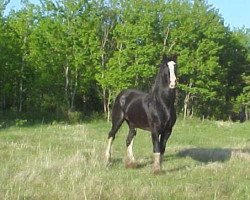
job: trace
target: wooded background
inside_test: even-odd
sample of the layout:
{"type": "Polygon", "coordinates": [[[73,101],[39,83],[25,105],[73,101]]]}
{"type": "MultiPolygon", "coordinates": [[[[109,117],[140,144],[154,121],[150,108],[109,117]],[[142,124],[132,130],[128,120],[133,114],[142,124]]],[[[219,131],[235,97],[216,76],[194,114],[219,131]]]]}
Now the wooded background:
{"type": "Polygon", "coordinates": [[[35,5],[23,0],[23,8],[3,15],[8,1],[0,0],[0,114],[2,118],[14,115],[30,114],[34,116],[52,115],[56,118],[69,117],[73,113],[81,117],[96,112],[104,112],[108,117],[113,100],[119,91],[126,88],[136,88],[146,91],[150,90],[163,54],[178,54],[178,76],[177,109],[178,113],[185,117],[195,116],[204,118],[219,119],[227,119],[231,111],[239,111],[241,106],[249,106],[250,98],[250,78],[249,74],[250,62],[250,30],[245,28],[232,30],[224,24],[223,17],[219,14],[218,10],[203,0],[139,0],[135,1],[127,0],[60,0],[56,1],[48,0],[41,0],[41,4],[35,5]]]}

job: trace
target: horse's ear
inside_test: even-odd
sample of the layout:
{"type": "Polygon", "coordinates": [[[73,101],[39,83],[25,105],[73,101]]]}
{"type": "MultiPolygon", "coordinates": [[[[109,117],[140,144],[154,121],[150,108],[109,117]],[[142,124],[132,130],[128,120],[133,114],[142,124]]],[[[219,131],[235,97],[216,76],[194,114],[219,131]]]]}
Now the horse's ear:
{"type": "Polygon", "coordinates": [[[162,62],[160,63],[165,64],[169,61],[169,60],[168,56],[165,54],[163,54],[162,57],[162,62]]]}
{"type": "Polygon", "coordinates": [[[176,54],[174,54],[170,56],[169,59],[170,61],[174,61],[176,64],[178,55],[176,54]]]}
{"type": "Polygon", "coordinates": [[[162,56],[162,64],[166,64],[167,62],[172,61],[176,62],[177,60],[178,55],[176,54],[171,55],[167,56],[168,55],[164,54],[162,56]]]}
{"type": "Polygon", "coordinates": [[[167,55],[165,53],[164,55],[163,53],[162,58],[163,61],[167,59],[167,55]]]}

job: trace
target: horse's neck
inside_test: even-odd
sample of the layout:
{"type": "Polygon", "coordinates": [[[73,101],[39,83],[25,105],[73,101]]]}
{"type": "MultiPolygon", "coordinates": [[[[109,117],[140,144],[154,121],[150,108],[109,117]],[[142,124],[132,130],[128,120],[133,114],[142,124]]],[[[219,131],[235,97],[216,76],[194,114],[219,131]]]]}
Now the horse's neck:
{"type": "Polygon", "coordinates": [[[160,69],[156,77],[155,82],[153,86],[151,91],[152,91],[153,94],[157,95],[159,93],[165,92],[164,93],[169,89],[169,88],[167,83],[163,80],[162,81],[161,72],[160,69]]]}
{"type": "Polygon", "coordinates": [[[175,98],[175,89],[171,89],[170,90],[169,85],[161,76],[161,69],[160,69],[156,77],[155,83],[154,84],[150,93],[150,96],[154,99],[159,100],[159,101],[164,103],[165,104],[171,105],[174,104],[175,98]]]}
{"type": "Polygon", "coordinates": [[[175,89],[170,89],[168,86],[168,84],[163,82],[163,80],[156,80],[155,84],[154,85],[150,94],[154,99],[158,99],[158,100],[162,101],[167,104],[173,104],[175,100],[175,89]]]}

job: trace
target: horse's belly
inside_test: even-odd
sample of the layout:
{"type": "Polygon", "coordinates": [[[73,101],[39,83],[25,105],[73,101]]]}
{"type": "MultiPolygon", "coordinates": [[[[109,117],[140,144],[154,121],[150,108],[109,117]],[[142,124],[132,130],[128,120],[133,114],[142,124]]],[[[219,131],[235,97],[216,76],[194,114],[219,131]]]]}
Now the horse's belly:
{"type": "Polygon", "coordinates": [[[126,111],[125,118],[128,122],[136,128],[144,129],[145,130],[149,130],[149,126],[147,113],[141,102],[141,101],[137,100],[139,101],[135,102],[129,106],[128,107],[126,111]]]}

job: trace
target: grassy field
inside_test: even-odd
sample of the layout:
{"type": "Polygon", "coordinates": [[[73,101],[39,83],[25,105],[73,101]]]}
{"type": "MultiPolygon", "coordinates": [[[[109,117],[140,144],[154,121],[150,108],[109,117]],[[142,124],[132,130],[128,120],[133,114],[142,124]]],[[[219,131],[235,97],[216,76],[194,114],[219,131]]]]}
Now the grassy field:
{"type": "Polygon", "coordinates": [[[75,125],[60,124],[46,125],[39,125],[27,127],[20,127],[14,126],[0,130],[0,199],[39,199],[43,200],[48,199],[54,200],[59,199],[81,199],[85,200],[94,199],[136,199],[150,200],[157,199],[226,199],[239,199],[246,200],[250,198],[250,121],[242,124],[236,123],[193,120],[189,121],[178,121],[168,144],[163,167],[164,172],[160,175],[153,175],[151,171],[152,157],[152,147],[150,134],[139,130],[135,139],[134,148],[135,156],[140,164],[137,169],[125,169],[124,165],[125,145],[125,140],[128,129],[125,124],[118,134],[113,146],[113,165],[105,167],[103,159],[103,155],[106,144],[106,138],[111,124],[100,121],[75,125]]]}

